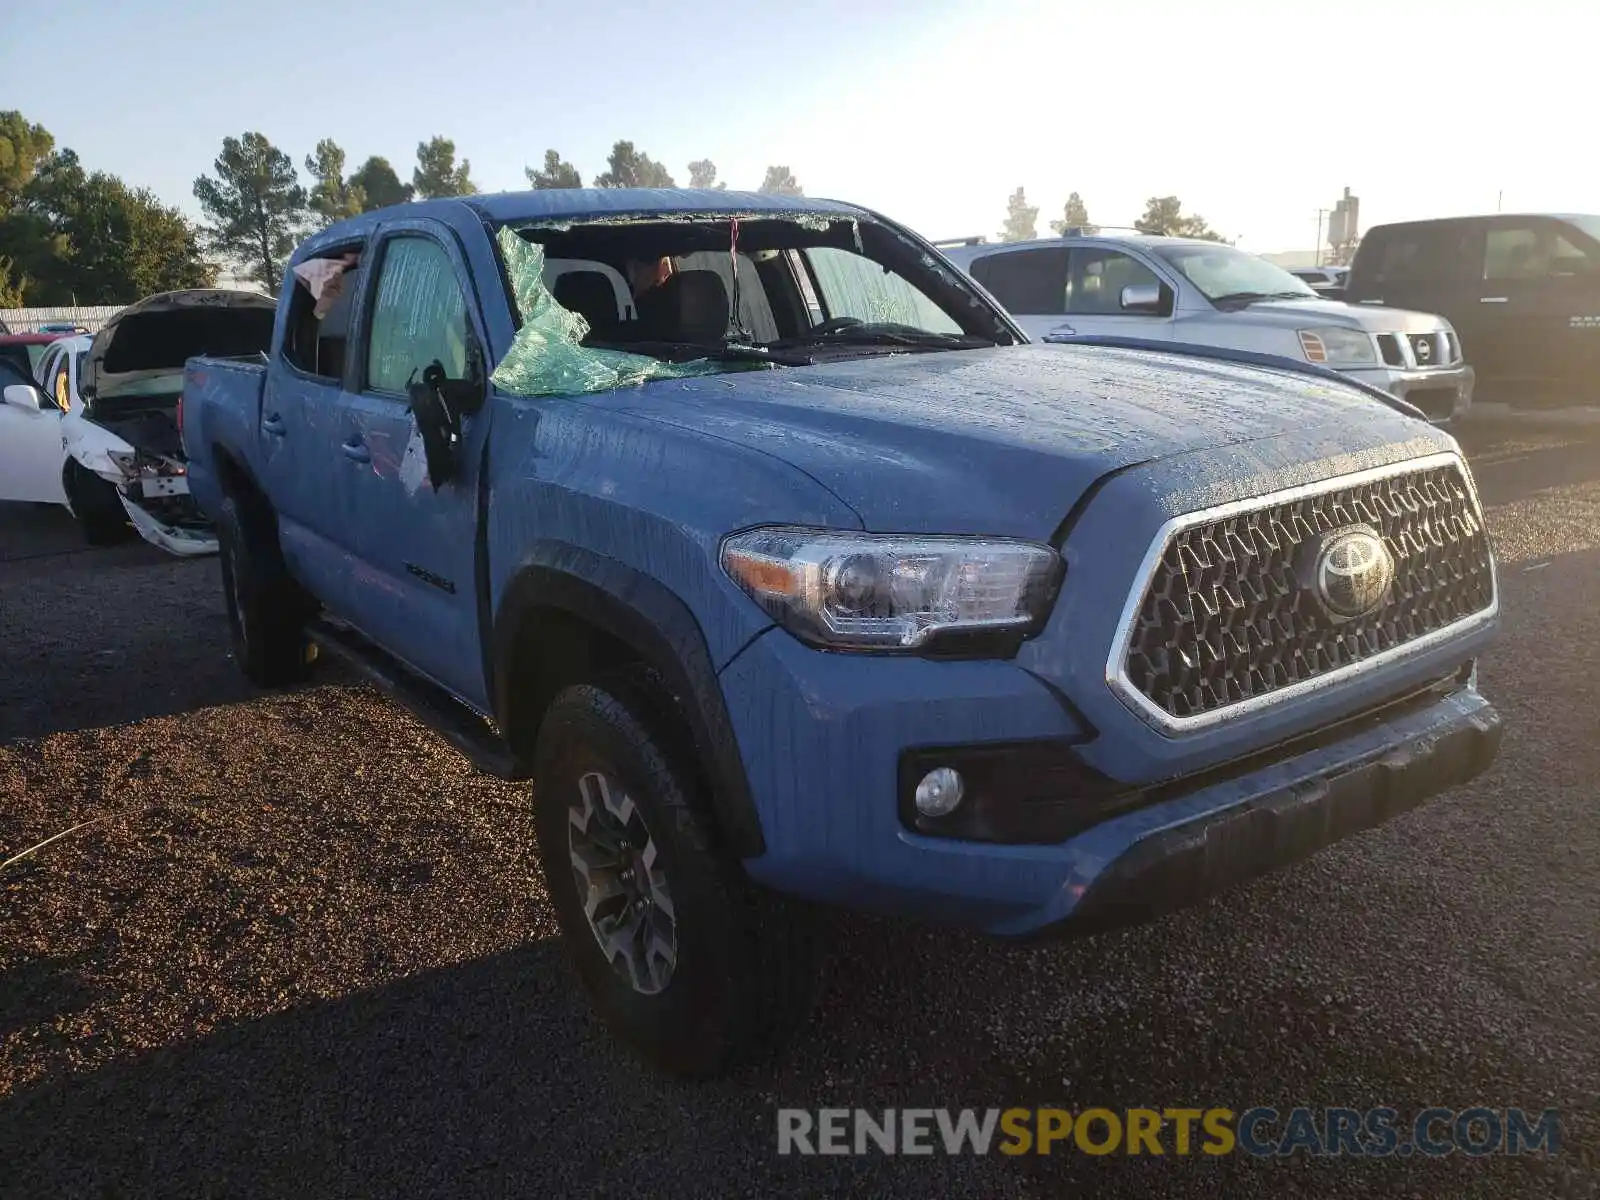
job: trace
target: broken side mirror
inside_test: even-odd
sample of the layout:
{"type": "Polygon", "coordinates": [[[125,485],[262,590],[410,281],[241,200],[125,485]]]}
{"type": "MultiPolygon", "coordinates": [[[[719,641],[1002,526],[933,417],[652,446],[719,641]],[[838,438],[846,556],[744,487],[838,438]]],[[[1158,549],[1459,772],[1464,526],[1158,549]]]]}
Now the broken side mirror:
{"type": "Polygon", "coordinates": [[[469,339],[466,360],[467,378],[451,379],[438,359],[422,371],[421,380],[408,385],[410,405],[423,445],[429,480],[434,491],[461,476],[462,421],[482,409],[487,393],[481,355],[474,340],[469,339]]]}
{"type": "Polygon", "coordinates": [[[4,403],[23,410],[36,413],[42,411],[45,407],[42,393],[38,387],[30,384],[13,384],[5,386],[0,396],[4,403]]]}

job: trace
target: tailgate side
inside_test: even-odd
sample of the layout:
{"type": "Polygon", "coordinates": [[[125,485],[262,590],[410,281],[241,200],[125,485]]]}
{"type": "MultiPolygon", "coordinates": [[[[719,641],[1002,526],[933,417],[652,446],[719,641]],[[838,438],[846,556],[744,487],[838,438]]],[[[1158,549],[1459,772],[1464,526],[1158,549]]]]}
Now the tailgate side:
{"type": "Polygon", "coordinates": [[[197,356],[186,363],[181,406],[181,434],[188,467],[190,490],[203,512],[215,520],[223,497],[218,464],[224,456],[254,475],[258,448],[260,417],[267,372],[262,362],[197,356]]]}

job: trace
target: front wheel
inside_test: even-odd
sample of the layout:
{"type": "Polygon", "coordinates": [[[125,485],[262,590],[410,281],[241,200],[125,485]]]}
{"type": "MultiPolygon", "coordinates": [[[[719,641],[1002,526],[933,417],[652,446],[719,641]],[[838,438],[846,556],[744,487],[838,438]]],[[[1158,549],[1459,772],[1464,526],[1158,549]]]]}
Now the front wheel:
{"type": "Polygon", "coordinates": [[[134,534],[114,484],[82,467],[75,460],[69,462],[64,483],[72,510],[86,541],[92,546],[106,546],[118,544],[131,538],[134,534]]]}
{"type": "Polygon", "coordinates": [[[543,720],[535,750],[534,801],[539,850],[549,893],[577,971],[609,1027],[657,1067],[688,1077],[710,1077],[775,1053],[805,1020],[818,989],[824,952],[821,926],[815,916],[748,883],[732,856],[719,849],[698,799],[698,784],[671,736],[670,698],[646,675],[570,687],[557,697],[543,720]]]}

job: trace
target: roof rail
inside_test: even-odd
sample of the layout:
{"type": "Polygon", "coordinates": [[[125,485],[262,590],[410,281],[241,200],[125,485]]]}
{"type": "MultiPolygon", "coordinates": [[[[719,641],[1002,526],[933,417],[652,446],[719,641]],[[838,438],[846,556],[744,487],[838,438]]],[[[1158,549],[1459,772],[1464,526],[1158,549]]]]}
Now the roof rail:
{"type": "Polygon", "coordinates": [[[1135,227],[1128,227],[1109,225],[1087,224],[1079,226],[1069,226],[1060,231],[1061,237],[1084,236],[1094,236],[1104,233],[1128,233],[1149,235],[1135,227]]]}
{"type": "Polygon", "coordinates": [[[947,247],[968,246],[984,244],[987,239],[982,235],[968,237],[944,239],[933,241],[933,245],[940,248],[947,247]]]}

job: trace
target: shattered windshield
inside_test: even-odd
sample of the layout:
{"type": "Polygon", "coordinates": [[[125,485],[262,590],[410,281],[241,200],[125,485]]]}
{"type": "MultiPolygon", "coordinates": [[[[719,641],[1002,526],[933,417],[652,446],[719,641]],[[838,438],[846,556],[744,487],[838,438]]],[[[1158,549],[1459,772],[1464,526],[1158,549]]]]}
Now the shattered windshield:
{"type": "Polygon", "coordinates": [[[805,213],[776,217],[765,212],[744,218],[732,214],[504,227],[496,235],[521,328],[493,378],[498,387],[523,396],[599,391],[661,379],[744,370],[795,367],[853,357],[970,349],[1017,341],[1007,322],[939,259],[892,229],[869,222],[805,213]]]}

